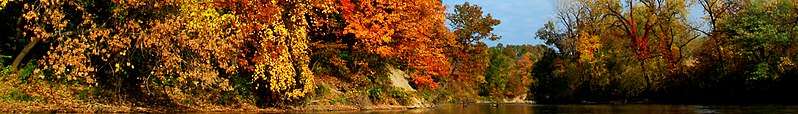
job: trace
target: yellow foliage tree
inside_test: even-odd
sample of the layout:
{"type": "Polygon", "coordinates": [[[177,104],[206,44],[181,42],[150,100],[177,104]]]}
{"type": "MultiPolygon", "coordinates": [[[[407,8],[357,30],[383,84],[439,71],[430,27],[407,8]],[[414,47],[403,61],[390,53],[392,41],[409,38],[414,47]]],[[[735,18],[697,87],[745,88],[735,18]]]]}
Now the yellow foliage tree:
{"type": "Polygon", "coordinates": [[[600,39],[599,37],[585,32],[580,32],[579,34],[580,38],[577,41],[579,55],[579,60],[583,62],[593,63],[597,62],[593,59],[595,59],[595,53],[600,49],[602,44],[601,45],[600,39]]]}
{"type": "MultiPolygon", "coordinates": [[[[250,61],[254,65],[253,82],[265,81],[265,83],[257,83],[258,89],[267,89],[273,93],[278,93],[281,100],[293,100],[304,96],[315,88],[312,71],[308,68],[309,60],[309,40],[308,33],[309,25],[307,20],[311,10],[317,6],[325,6],[326,2],[310,0],[292,0],[262,1],[258,0],[250,1],[241,1],[231,0],[221,2],[220,7],[233,9],[233,14],[239,18],[234,21],[236,30],[232,37],[235,39],[244,39],[245,43],[255,43],[255,52],[250,61]]],[[[249,55],[242,55],[245,57],[249,55]]]]}

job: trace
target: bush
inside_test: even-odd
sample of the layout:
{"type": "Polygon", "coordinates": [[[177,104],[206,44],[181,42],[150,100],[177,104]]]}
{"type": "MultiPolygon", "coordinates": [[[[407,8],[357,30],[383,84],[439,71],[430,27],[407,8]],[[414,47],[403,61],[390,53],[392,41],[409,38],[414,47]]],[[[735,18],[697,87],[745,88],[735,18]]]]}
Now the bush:
{"type": "Polygon", "coordinates": [[[11,67],[10,65],[6,66],[4,62],[6,58],[7,59],[11,58],[11,56],[8,56],[0,54],[0,78],[4,78],[8,75],[10,71],[10,67],[11,67]]]}
{"type": "Polygon", "coordinates": [[[374,85],[375,86],[371,86],[367,91],[367,93],[369,97],[370,98],[376,101],[380,101],[383,100],[383,97],[381,97],[384,91],[385,90],[381,87],[374,85]]]}

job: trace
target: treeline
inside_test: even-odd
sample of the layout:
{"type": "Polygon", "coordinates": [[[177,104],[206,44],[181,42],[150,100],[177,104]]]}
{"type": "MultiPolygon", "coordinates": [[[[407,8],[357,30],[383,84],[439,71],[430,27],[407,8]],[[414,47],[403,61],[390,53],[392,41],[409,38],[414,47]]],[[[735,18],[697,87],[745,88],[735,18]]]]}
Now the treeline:
{"type": "Polygon", "coordinates": [[[32,102],[43,107],[78,107],[93,103],[104,103],[140,106],[205,108],[216,105],[233,106],[286,106],[312,103],[333,91],[344,92],[345,96],[330,99],[332,104],[349,100],[362,100],[360,96],[366,96],[376,103],[410,99],[401,97],[419,97],[429,101],[447,102],[460,99],[452,96],[458,94],[474,97],[477,93],[470,90],[485,90],[484,95],[508,91],[500,95],[514,95],[528,92],[521,85],[528,82],[529,71],[514,71],[510,75],[504,66],[530,68],[530,54],[508,52],[504,49],[488,49],[481,39],[495,40],[500,38],[491,32],[500,22],[487,14],[483,14],[479,6],[466,4],[455,6],[456,12],[446,14],[444,5],[439,0],[275,0],[141,0],[137,1],[111,0],[3,0],[0,7],[1,57],[3,88],[1,105],[25,105],[17,102],[32,102]],[[389,87],[386,66],[395,66],[409,74],[411,85],[420,90],[419,95],[389,87]],[[488,63],[488,57],[497,56],[526,57],[520,65],[499,61],[488,63]],[[469,91],[453,91],[437,93],[452,88],[469,91]],[[452,31],[445,24],[447,18],[452,24],[452,31]],[[488,64],[502,64],[502,67],[488,67],[488,64]],[[510,80],[519,76],[525,80],[510,80]]]}
{"type": "Polygon", "coordinates": [[[141,102],[152,104],[227,104],[252,103],[264,106],[291,105],[312,94],[323,77],[333,77],[357,85],[350,87],[358,90],[379,85],[376,80],[385,65],[396,65],[411,74],[412,84],[421,89],[434,89],[449,76],[451,66],[448,62],[447,48],[460,45],[454,41],[456,37],[444,24],[445,20],[444,6],[438,0],[387,1],[365,0],[354,1],[344,0],[144,0],[137,1],[113,0],[3,0],[0,21],[2,25],[2,56],[4,82],[14,91],[2,95],[23,96],[41,102],[57,102],[61,99],[77,96],[88,99],[98,98],[113,102],[141,102]],[[54,89],[40,89],[39,84],[51,84],[54,89]],[[52,96],[38,93],[64,93],[52,96]],[[79,89],[63,89],[75,87],[79,89]]]}
{"type": "Polygon", "coordinates": [[[267,0],[142,0],[138,1],[58,0],[3,0],[0,5],[0,60],[2,83],[0,105],[22,105],[18,101],[65,107],[91,103],[132,104],[140,106],[154,105],[168,107],[206,108],[210,105],[237,106],[280,106],[319,103],[393,103],[405,104],[413,98],[436,102],[473,102],[477,100],[492,100],[528,95],[527,99],[555,103],[569,102],[637,100],[647,99],[677,102],[742,100],[772,102],[793,102],[796,94],[790,90],[798,85],[796,59],[798,7],[792,0],[699,0],[695,1],[665,0],[651,1],[639,0],[564,0],[557,6],[555,19],[536,32],[537,38],[545,41],[546,45],[501,45],[489,47],[481,41],[501,39],[491,31],[501,22],[482,12],[481,7],[467,3],[453,6],[454,12],[446,13],[446,8],[439,0],[267,0]],[[411,85],[420,92],[408,92],[390,86],[389,65],[407,72],[411,85]],[[707,14],[703,23],[686,19],[690,5],[700,5],[707,14]]]}
{"type": "Polygon", "coordinates": [[[795,103],[795,93],[798,71],[795,64],[798,42],[796,27],[798,20],[798,4],[791,0],[698,0],[694,1],[672,0],[649,1],[645,0],[563,0],[556,8],[556,18],[537,31],[536,38],[544,40],[548,46],[556,47],[557,51],[545,53],[539,62],[535,63],[532,74],[537,81],[533,84],[531,92],[536,100],[543,102],[570,102],[643,101],[647,99],[668,103],[744,103],[748,102],[771,103],[795,103]],[[687,16],[697,12],[688,12],[692,4],[706,12],[701,19],[704,21],[690,20],[687,16]]]}

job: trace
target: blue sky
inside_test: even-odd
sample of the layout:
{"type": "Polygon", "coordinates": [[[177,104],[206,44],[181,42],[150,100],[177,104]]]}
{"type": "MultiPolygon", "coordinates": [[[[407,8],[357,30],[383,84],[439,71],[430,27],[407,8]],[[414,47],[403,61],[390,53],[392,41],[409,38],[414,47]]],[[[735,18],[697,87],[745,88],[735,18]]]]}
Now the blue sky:
{"type": "MultiPolygon", "coordinates": [[[[467,1],[471,4],[475,4],[482,7],[484,12],[491,14],[493,18],[501,20],[501,24],[495,27],[493,32],[502,37],[500,40],[494,41],[484,40],[484,42],[490,46],[496,46],[498,43],[518,45],[523,44],[542,44],[543,41],[534,38],[535,32],[540,28],[548,21],[554,19],[554,5],[560,1],[558,0],[443,0],[443,3],[448,7],[447,12],[453,12],[454,5],[462,4],[467,1]]],[[[691,14],[688,16],[689,20],[704,22],[699,18],[704,15],[699,5],[694,5],[691,8],[691,14]]]]}
{"type": "Polygon", "coordinates": [[[534,38],[534,33],[546,23],[549,19],[553,18],[554,3],[559,2],[556,0],[443,0],[443,2],[447,7],[449,12],[453,12],[452,8],[456,5],[461,4],[467,1],[471,4],[475,4],[482,7],[484,12],[491,14],[493,18],[501,20],[502,23],[494,28],[494,33],[502,37],[500,40],[494,41],[485,40],[485,42],[490,46],[494,46],[499,43],[506,44],[520,45],[521,44],[540,44],[544,42],[534,38]]]}

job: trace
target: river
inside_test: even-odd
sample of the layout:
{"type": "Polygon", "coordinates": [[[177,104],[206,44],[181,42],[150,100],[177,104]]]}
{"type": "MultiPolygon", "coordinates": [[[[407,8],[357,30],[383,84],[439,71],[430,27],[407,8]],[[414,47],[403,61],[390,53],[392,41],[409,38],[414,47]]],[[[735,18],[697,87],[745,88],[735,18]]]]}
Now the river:
{"type": "Polygon", "coordinates": [[[618,105],[606,104],[576,104],[558,105],[536,104],[502,104],[495,106],[488,104],[471,104],[469,105],[446,105],[435,108],[406,110],[383,110],[361,111],[345,111],[323,112],[291,112],[294,113],[306,113],[329,114],[349,113],[372,114],[402,114],[406,113],[425,114],[512,114],[552,113],[622,113],[645,114],[672,113],[684,114],[685,113],[744,113],[769,114],[798,113],[798,105],[669,105],[647,104],[622,104],[618,105]]]}

